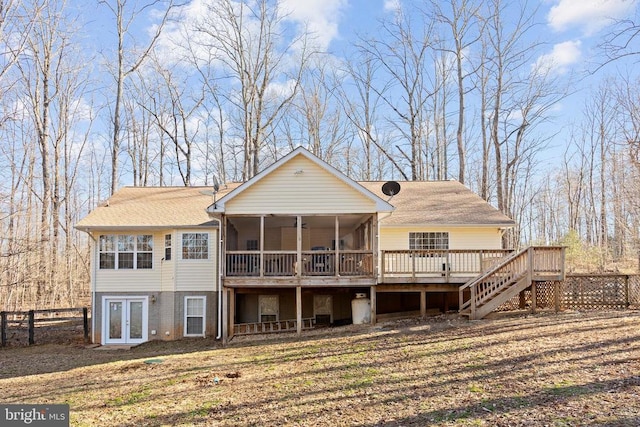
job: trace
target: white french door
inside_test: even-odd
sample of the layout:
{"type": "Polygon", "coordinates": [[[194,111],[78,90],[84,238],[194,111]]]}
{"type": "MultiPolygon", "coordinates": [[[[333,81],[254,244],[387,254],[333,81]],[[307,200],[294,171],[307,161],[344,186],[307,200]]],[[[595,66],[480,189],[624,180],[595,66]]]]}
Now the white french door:
{"type": "Polygon", "coordinates": [[[129,297],[125,298],[117,297],[104,297],[103,314],[104,319],[103,344],[137,344],[147,341],[148,309],[147,297],[129,297]]]}

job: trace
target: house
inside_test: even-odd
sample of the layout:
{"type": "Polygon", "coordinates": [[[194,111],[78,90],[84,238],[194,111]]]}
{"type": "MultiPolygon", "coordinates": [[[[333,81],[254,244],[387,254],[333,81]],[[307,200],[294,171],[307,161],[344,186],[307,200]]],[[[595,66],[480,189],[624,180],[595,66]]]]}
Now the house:
{"type": "Polygon", "coordinates": [[[377,318],[399,312],[422,314],[467,307],[472,318],[497,287],[514,285],[512,294],[532,285],[533,276],[512,275],[513,252],[502,248],[502,234],[515,223],[456,181],[420,182],[356,182],[300,147],[243,184],[231,184],[215,189],[200,187],[122,188],[75,226],[90,235],[93,307],[93,341],[105,344],[138,343],[153,339],[172,339],[195,336],[213,336],[222,340],[238,334],[312,328],[324,325],[376,322],[377,318]]]}

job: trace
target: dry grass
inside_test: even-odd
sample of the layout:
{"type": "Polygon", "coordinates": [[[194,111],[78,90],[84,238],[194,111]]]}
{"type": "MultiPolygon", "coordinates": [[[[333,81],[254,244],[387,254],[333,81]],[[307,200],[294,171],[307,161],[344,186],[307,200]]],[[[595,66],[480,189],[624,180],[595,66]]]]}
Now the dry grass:
{"type": "Polygon", "coordinates": [[[453,317],[416,321],[398,321],[372,326],[353,326],[320,331],[302,340],[280,335],[263,341],[237,340],[226,348],[214,348],[209,340],[193,340],[170,343],[149,343],[128,351],[110,352],[67,346],[41,346],[0,350],[0,391],[3,403],[70,403],[73,425],[88,426],[195,425],[245,426],[254,425],[407,426],[411,425],[536,426],[640,426],[640,312],[609,312],[605,313],[569,313],[470,322],[453,317]],[[151,358],[162,359],[162,363],[143,363],[151,358]]]}

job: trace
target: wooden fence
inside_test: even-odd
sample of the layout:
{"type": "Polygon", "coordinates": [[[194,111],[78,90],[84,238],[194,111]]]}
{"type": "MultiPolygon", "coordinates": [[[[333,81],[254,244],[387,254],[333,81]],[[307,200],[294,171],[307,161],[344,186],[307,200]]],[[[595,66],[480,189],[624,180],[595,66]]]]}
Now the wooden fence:
{"type": "MultiPolygon", "coordinates": [[[[536,282],[536,309],[553,309],[557,307],[562,310],[602,310],[625,309],[640,309],[640,275],[610,274],[567,274],[564,281],[546,281],[536,282]]],[[[499,307],[496,311],[505,311],[523,309],[532,307],[533,289],[529,288],[519,295],[511,299],[499,307]]]]}
{"type": "Polygon", "coordinates": [[[20,311],[0,311],[0,345],[5,346],[11,342],[22,342],[26,331],[26,340],[30,346],[35,344],[36,332],[38,330],[38,342],[58,341],[71,338],[82,328],[83,333],[82,337],[85,343],[89,341],[89,310],[86,306],[82,308],[66,308],[20,311]]]}

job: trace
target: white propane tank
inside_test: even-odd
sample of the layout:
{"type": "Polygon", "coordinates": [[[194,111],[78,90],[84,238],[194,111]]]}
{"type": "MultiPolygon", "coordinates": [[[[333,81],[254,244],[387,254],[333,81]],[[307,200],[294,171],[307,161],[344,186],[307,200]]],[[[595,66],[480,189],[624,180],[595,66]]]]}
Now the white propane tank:
{"type": "Polygon", "coordinates": [[[353,324],[363,324],[370,323],[371,319],[371,304],[370,300],[365,293],[356,293],[355,298],[351,301],[352,307],[352,314],[353,324]]]}

